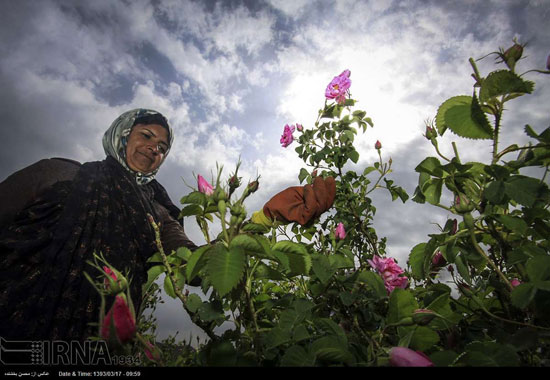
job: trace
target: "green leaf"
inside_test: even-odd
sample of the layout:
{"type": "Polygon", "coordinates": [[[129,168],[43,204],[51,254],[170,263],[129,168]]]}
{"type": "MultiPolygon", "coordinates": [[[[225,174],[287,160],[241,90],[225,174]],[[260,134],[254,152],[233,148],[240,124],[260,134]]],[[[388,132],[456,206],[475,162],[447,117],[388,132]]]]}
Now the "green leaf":
{"type": "Polygon", "coordinates": [[[241,234],[234,237],[231,241],[230,246],[229,244],[230,249],[235,248],[241,248],[245,253],[250,254],[258,254],[262,256],[266,256],[265,255],[264,249],[258,240],[253,236],[245,234],[241,234]]]}
{"type": "Polygon", "coordinates": [[[421,243],[413,247],[409,255],[408,261],[411,268],[413,279],[420,280],[424,279],[429,272],[429,265],[426,263],[429,263],[426,252],[427,243],[421,243]]]}
{"type": "Polygon", "coordinates": [[[410,291],[399,288],[395,288],[391,293],[388,306],[387,323],[395,323],[399,322],[403,318],[411,316],[414,310],[418,309],[418,304],[412,293],[410,291]]]}
{"type": "Polygon", "coordinates": [[[363,271],[359,273],[357,281],[367,284],[370,289],[374,291],[374,293],[379,299],[387,297],[388,295],[387,291],[385,287],[384,282],[381,276],[371,271],[363,271]]]}
{"type": "Polygon", "coordinates": [[[355,163],[357,163],[359,159],[359,153],[355,150],[353,150],[348,153],[349,158],[355,163]]]}
{"type": "MultiPolygon", "coordinates": [[[[476,107],[477,101],[473,97],[468,97],[470,101],[466,104],[456,104],[449,106],[444,115],[444,122],[447,127],[458,136],[473,139],[492,139],[493,137],[491,128],[484,115],[480,115],[476,107]]],[[[461,102],[465,101],[461,96],[461,102]]]]}
{"type": "Polygon", "coordinates": [[[447,123],[445,119],[445,114],[447,110],[455,106],[460,105],[471,105],[471,97],[462,95],[463,96],[456,96],[449,99],[442,103],[438,109],[436,116],[435,121],[436,126],[440,135],[443,135],[447,128],[447,123]]]}
{"type": "Polygon", "coordinates": [[[470,366],[495,367],[495,366],[510,367],[519,365],[519,359],[517,354],[512,346],[505,344],[484,341],[486,342],[475,342],[471,343],[466,346],[466,354],[461,360],[470,366]]]}
{"type": "Polygon", "coordinates": [[[311,350],[315,355],[319,359],[323,361],[334,362],[340,363],[341,362],[351,364],[353,361],[353,355],[348,351],[346,346],[342,344],[343,343],[333,336],[325,336],[314,341],[311,345],[311,350]]]}
{"type": "Polygon", "coordinates": [[[263,225],[259,224],[251,223],[247,223],[247,224],[243,226],[241,230],[244,232],[248,232],[255,233],[263,234],[269,232],[269,228],[263,225]]]}
{"type": "Polygon", "coordinates": [[[329,259],[327,256],[320,254],[322,255],[317,255],[313,256],[312,267],[313,271],[315,274],[323,284],[327,284],[327,283],[336,271],[336,269],[332,267],[329,259]]]}
{"type": "Polygon", "coordinates": [[[194,294],[190,294],[187,298],[186,306],[188,310],[192,313],[198,312],[197,311],[202,304],[203,302],[200,297],[196,294],[192,293],[194,294]]]}
{"type": "MultiPolygon", "coordinates": [[[[177,298],[174,287],[171,280],[167,273],[164,280],[164,289],[167,295],[174,299],[177,298]]],[[[177,284],[180,288],[180,289],[184,287],[185,282],[185,278],[180,272],[176,272],[175,276],[177,284]]]]}
{"type": "Polygon", "coordinates": [[[300,183],[302,183],[305,178],[309,175],[308,171],[304,168],[303,167],[300,171],[298,178],[300,183]]]}
{"type": "Polygon", "coordinates": [[[499,96],[511,94],[517,94],[522,95],[528,93],[532,93],[534,86],[533,82],[524,80],[514,73],[508,70],[500,70],[490,73],[483,81],[479,94],[482,102],[487,102],[492,98],[499,96]]]}
{"type": "Polygon", "coordinates": [[[504,226],[511,231],[519,233],[520,235],[524,235],[527,231],[528,227],[527,223],[521,218],[508,215],[495,215],[494,218],[504,226]]]}
{"type": "Polygon", "coordinates": [[[441,164],[439,160],[435,157],[428,157],[421,162],[421,163],[416,166],[415,171],[420,173],[424,172],[436,177],[443,177],[443,171],[441,168],[441,164]]]}
{"type": "Polygon", "coordinates": [[[536,283],[537,282],[547,280],[550,276],[550,256],[547,255],[543,256],[538,256],[528,259],[526,266],[526,270],[530,280],[531,281],[536,283]]]}
{"type": "Polygon", "coordinates": [[[272,247],[272,251],[276,252],[281,253],[288,259],[288,268],[291,275],[297,275],[301,274],[305,275],[309,274],[312,265],[312,261],[310,256],[305,247],[301,244],[289,241],[279,241],[272,247]]]}
{"type": "Polygon", "coordinates": [[[543,184],[537,179],[520,175],[515,175],[508,179],[505,184],[505,190],[507,195],[512,199],[522,205],[530,207],[534,204],[543,188],[543,184]]]}
{"type": "Polygon", "coordinates": [[[457,256],[455,262],[455,264],[460,275],[468,284],[471,284],[471,279],[467,263],[467,261],[462,253],[461,255],[457,256]]]}
{"type": "Polygon", "coordinates": [[[218,243],[214,252],[212,252],[209,256],[206,269],[213,287],[222,297],[236,286],[243,275],[245,267],[245,255],[243,249],[239,247],[234,247],[229,250],[224,246],[218,243]]]}
{"type": "Polygon", "coordinates": [[[315,363],[315,356],[307,351],[303,347],[295,345],[288,348],[285,353],[281,359],[281,366],[286,367],[286,366],[293,367],[312,367],[315,363]]]}
{"type": "Polygon", "coordinates": [[[512,290],[511,297],[511,301],[513,305],[521,309],[526,308],[530,303],[535,295],[537,290],[535,286],[531,283],[524,283],[519,285],[512,290]]]}
{"type": "Polygon", "coordinates": [[[203,302],[197,311],[201,320],[207,322],[216,321],[221,322],[225,320],[225,316],[221,302],[217,300],[210,302],[203,302]]]}
{"type": "Polygon", "coordinates": [[[180,202],[183,204],[187,204],[191,203],[195,204],[204,205],[206,202],[206,195],[198,191],[194,191],[183,197],[182,197],[180,202]]]}
{"type": "Polygon", "coordinates": [[[180,218],[189,216],[194,215],[198,215],[202,214],[203,210],[201,206],[197,204],[192,204],[187,206],[182,209],[179,215],[180,218]]]}
{"type": "Polygon", "coordinates": [[[176,252],[176,256],[184,260],[184,261],[188,261],[192,253],[189,248],[185,247],[179,247],[176,252]]]}
{"type": "Polygon", "coordinates": [[[442,193],[443,179],[434,178],[427,181],[422,185],[421,190],[424,197],[425,201],[427,201],[431,204],[436,205],[440,203],[441,193],[442,193]]]}
{"type": "Polygon", "coordinates": [[[277,326],[268,331],[268,332],[265,336],[265,345],[267,349],[275,348],[290,341],[291,339],[291,329],[284,328],[277,326]]]}
{"type": "Polygon", "coordinates": [[[202,246],[193,252],[186,265],[186,270],[185,274],[189,282],[193,280],[206,263],[206,257],[205,253],[213,247],[206,245],[202,246]]]}
{"type": "MultiPolygon", "coordinates": [[[[410,342],[410,347],[415,350],[423,351],[427,351],[432,347],[439,342],[439,335],[435,331],[430,328],[426,326],[418,326],[414,327],[410,327],[415,329],[410,342]]],[[[406,326],[399,329],[407,330],[406,326]]]]}
{"type": "Polygon", "coordinates": [[[483,193],[485,198],[490,202],[494,204],[501,204],[505,199],[506,194],[505,193],[505,185],[503,181],[493,181],[488,184],[483,193]]]}
{"type": "Polygon", "coordinates": [[[147,270],[147,274],[148,278],[146,283],[143,285],[142,290],[144,294],[147,290],[148,290],[151,285],[161,274],[165,272],[166,268],[164,265],[156,265],[147,270]]]}

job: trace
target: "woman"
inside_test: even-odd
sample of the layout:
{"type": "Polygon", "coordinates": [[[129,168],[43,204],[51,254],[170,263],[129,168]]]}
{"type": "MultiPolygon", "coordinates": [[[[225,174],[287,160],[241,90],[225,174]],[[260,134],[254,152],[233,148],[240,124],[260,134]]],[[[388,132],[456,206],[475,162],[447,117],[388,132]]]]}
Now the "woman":
{"type": "MultiPolygon", "coordinates": [[[[57,158],[42,160],[12,175],[0,184],[0,198],[4,204],[0,214],[0,337],[13,340],[84,340],[98,330],[89,324],[99,320],[100,297],[83,275],[84,271],[93,272],[86,261],[92,259],[94,252],[102,253],[109,263],[123,273],[129,271],[131,278],[131,294],[137,311],[141,302],[141,285],[147,281],[147,259],[157,251],[154,232],[146,216],[150,213],[161,226],[161,240],[167,253],[182,246],[196,248],[186,235],[178,220],[179,210],[170,200],[166,191],[154,178],[172,145],[174,135],[165,117],[156,111],[136,108],[119,116],[104,134],[103,145],[107,155],[106,160],[81,164],[71,160],[57,158]]],[[[288,188],[273,197],[252,219],[258,223],[271,224],[273,220],[284,223],[293,222],[306,224],[331,207],[335,196],[334,179],[317,177],[312,185],[288,188]]]]}
{"type": "Polygon", "coordinates": [[[103,137],[103,145],[107,156],[106,160],[81,164],[67,159],[53,159],[43,160],[8,177],[0,186],[0,198],[5,205],[0,213],[0,336],[9,339],[24,339],[81,340],[98,331],[89,326],[89,322],[97,322],[100,298],[82,274],[83,270],[93,274],[93,269],[85,262],[92,259],[93,252],[102,252],[110,263],[123,272],[129,270],[132,278],[131,291],[137,311],[141,300],[141,285],[146,281],[147,259],[156,251],[154,232],[147,220],[147,214],[151,214],[161,225],[161,237],[167,252],[181,246],[196,247],[186,236],[178,220],[179,209],[171,202],[165,190],[154,178],[169,151],[173,141],[173,133],[165,117],[156,111],[144,109],[136,109],[123,114],[114,121],[103,137]]]}

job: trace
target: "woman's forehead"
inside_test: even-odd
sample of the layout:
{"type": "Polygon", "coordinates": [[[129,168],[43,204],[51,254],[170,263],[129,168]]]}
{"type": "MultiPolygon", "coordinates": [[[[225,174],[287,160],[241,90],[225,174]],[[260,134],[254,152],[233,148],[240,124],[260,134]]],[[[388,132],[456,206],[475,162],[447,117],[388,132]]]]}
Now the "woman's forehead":
{"type": "Polygon", "coordinates": [[[158,124],[136,124],[132,129],[132,131],[138,130],[147,130],[154,134],[157,137],[161,137],[167,144],[168,142],[168,134],[169,134],[166,128],[158,124]]]}

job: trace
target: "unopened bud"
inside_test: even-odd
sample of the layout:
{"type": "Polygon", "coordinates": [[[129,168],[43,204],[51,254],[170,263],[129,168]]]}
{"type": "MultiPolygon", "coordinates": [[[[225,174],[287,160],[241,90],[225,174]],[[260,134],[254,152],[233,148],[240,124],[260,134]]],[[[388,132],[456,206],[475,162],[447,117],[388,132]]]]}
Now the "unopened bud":
{"type": "Polygon", "coordinates": [[[257,181],[253,181],[248,184],[248,190],[250,194],[256,192],[259,186],[259,182],[257,181]]]}
{"type": "Polygon", "coordinates": [[[303,130],[303,126],[302,124],[298,124],[297,122],[296,127],[296,129],[301,132],[303,130]]]}
{"type": "Polygon", "coordinates": [[[382,145],[379,140],[377,140],[374,146],[376,148],[374,149],[380,150],[382,147],[382,145]]]}
{"type": "Polygon", "coordinates": [[[523,46],[519,44],[515,43],[513,43],[515,44],[505,51],[502,57],[507,66],[512,70],[514,70],[516,62],[521,58],[523,51],[523,46]]]}
{"type": "Polygon", "coordinates": [[[224,189],[220,186],[219,186],[214,190],[213,195],[213,200],[216,201],[226,201],[227,199],[227,195],[224,189]]]}
{"type": "Polygon", "coordinates": [[[317,175],[317,169],[315,169],[311,174],[312,178],[315,178],[317,175]]]}
{"type": "Polygon", "coordinates": [[[432,266],[436,268],[438,268],[443,267],[447,263],[442,253],[438,250],[432,259],[432,266]]]}
{"type": "Polygon", "coordinates": [[[233,190],[237,188],[241,185],[240,180],[240,178],[235,175],[229,179],[228,184],[230,189],[233,190]]]}
{"type": "Polygon", "coordinates": [[[426,126],[426,128],[425,137],[429,140],[433,139],[433,138],[437,137],[437,132],[434,128],[430,126],[426,126]]]}
{"type": "Polygon", "coordinates": [[[462,214],[471,212],[474,208],[474,205],[464,193],[459,193],[459,194],[455,196],[455,202],[454,207],[457,212],[462,214]]]}
{"type": "Polygon", "coordinates": [[[451,235],[455,235],[457,233],[458,227],[458,223],[457,219],[453,219],[453,222],[450,232],[451,235]]]}
{"type": "Polygon", "coordinates": [[[417,324],[422,326],[425,325],[429,324],[437,315],[434,311],[427,309],[417,309],[413,312],[412,317],[413,321],[417,324]]]}
{"type": "Polygon", "coordinates": [[[111,267],[103,266],[103,269],[106,274],[104,281],[104,288],[107,292],[107,294],[116,295],[126,290],[128,286],[128,282],[126,278],[117,270],[111,267]]]}

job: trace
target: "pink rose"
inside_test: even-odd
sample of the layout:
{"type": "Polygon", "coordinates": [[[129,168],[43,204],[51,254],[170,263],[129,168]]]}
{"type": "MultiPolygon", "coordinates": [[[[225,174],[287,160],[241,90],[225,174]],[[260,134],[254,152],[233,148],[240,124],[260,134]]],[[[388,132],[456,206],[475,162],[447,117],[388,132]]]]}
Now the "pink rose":
{"type": "Polygon", "coordinates": [[[345,101],[346,92],[347,92],[351,85],[351,81],[349,78],[350,74],[351,74],[349,70],[344,70],[341,74],[333,78],[333,79],[326,88],[325,95],[327,99],[335,99],[339,104],[343,104],[345,101]]]}
{"type": "Polygon", "coordinates": [[[335,229],[335,237],[340,240],[341,240],[345,239],[346,235],[346,232],[343,223],[340,222],[335,229]]]}
{"type": "Polygon", "coordinates": [[[200,192],[205,194],[208,195],[212,195],[214,191],[212,186],[200,175],[199,174],[197,178],[198,180],[198,188],[200,192]]]}
{"type": "Polygon", "coordinates": [[[404,347],[393,347],[390,351],[390,365],[396,367],[430,367],[434,366],[433,362],[423,353],[419,351],[414,351],[408,348],[404,347]]]}
{"type": "Polygon", "coordinates": [[[116,336],[120,343],[126,343],[133,339],[136,331],[136,325],[135,318],[126,302],[125,298],[121,296],[116,296],[114,304],[106,315],[101,330],[101,335],[105,340],[109,340],[111,324],[111,320],[113,320],[116,336]]]}
{"type": "Polygon", "coordinates": [[[293,141],[294,140],[293,135],[294,129],[295,131],[295,126],[293,125],[289,126],[289,124],[285,125],[283,133],[280,140],[282,147],[286,147],[290,145],[293,141]]]}
{"type": "Polygon", "coordinates": [[[382,145],[379,140],[377,140],[374,147],[376,148],[374,149],[380,150],[382,147],[382,145]]]}
{"type": "Polygon", "coordinates": [[[514,288],[520,285],[522,283],[516,278],[514,278],[510,283],[514,288]]]}
{"type": "Polygon", "coordinates": [[[405,276],[398,276],[405,272],[396,264],[393,258],[388,258],[384,259],[374,255],[373,260],[367,260],[372,267],[383,277],[386,289],[390,293],[397,287],[404,289],[408,283],[408,278],[405,276]]]}

